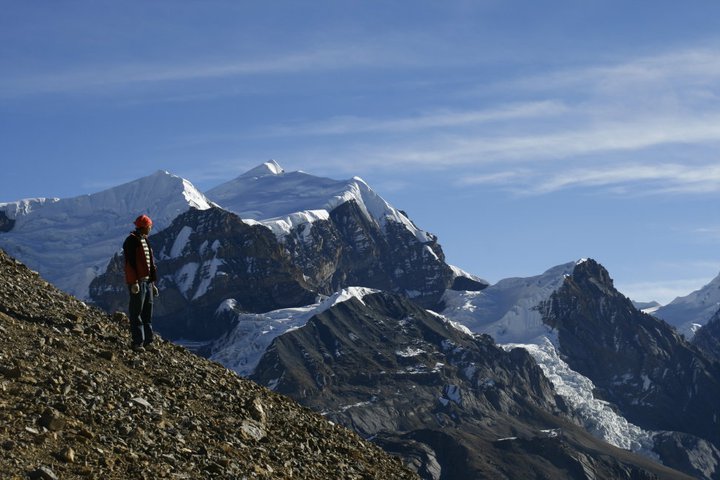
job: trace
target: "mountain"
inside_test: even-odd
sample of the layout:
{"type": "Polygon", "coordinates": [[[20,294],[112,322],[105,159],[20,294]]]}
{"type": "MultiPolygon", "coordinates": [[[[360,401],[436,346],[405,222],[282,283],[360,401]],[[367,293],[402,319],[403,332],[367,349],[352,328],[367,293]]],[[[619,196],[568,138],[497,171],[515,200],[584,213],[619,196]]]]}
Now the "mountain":
{"type": "Polygon", "coordinates": [[[304,326],[310,318],[321,313],[337,304],[354,297],[361,297],[366,294],[380,291],[361,287],[350,287],[341,290],[317,303],[301,307],[281,309],[262,313],[247,313],[239,308],[236,301],[230,299],[217,310],[216,315],[234,326],[228,332],[208,345],[204,352],[211,359],[244,376],[251,376],[261,358],[274,339],[287,332],[304,326]]]}
{"type": "Polygon", "coordinates": [[[275,161],[265,163],[202,196],[185,180],[162,172],[99,194],[63,200],[34,199],[0,206],[0,245],[9,245],[37,271],[55,273],[66,289],[80,289],[83,297],[110,311],[126,309],[127,295],[119,247],[138,213],[149,213],[157,223],[151,241],[156,253],[161,294],[156,303],[155,326],[164,336],[194,347],[207,356],[289,394],[374,440],[427,478],[465,474],[520,478],[531,476],[533,467],[549,478],[593,478],[682,478],[654,463],[657,459],[696,478],[718,478],[719,459],[717,421],[718,365],[702,347],[689,344],[662,321],[639,312],[614,286],[607,271],[591,259],[557,266],[536,277],[508,279],[493,285],[447,264],[437,237],[416,227],[405,213],[392,207],[359,178],[341,181],[284,171],[275,161]],[[460,332],[426,308],[442,312],[445,318],[466,325],[475,335],[460,332]],[[438,337],[464,346],[460,351],[437,348],[438,337]],[[353,349],[348,330],[368,348],[353,349]],[[383,397],[374,401],[369,389],[378,387],[383,397]],[[300,341],[304,354],[292,349],[300,341]],[[495,374],[497,383],[483,383],[495,374]]]}
{"type": "Polygon", "coordinates": [[[112,255],[120,249],[125,236],[134,228],[132,223],[137,216],[145,212],[153,219],[155,229],[160,230],[166,227],[181,213],[191,208],[208,209],[212,204],[188,181],[163,171],[159,171],[151,175],[98,193],[63,199],[36,199],[0,204],[0,247],[38,271],[56,286],[83,299],[87,299],[89,285],[96,276],[104,271],[112,255]]]}
{"type": "Polygon", "coordinates": [[[709,283],[698,290],[691,293],[684,297],[678,297],[668,304],[656,310],[653,315],[664,320],[675,327],[680,333],[691,339],[697,330],[699,328],[707,323],[720,308],[720,274],[709,283]]]}
{"type": "Polygon", "coordinates": [[[443,314],[477,332],[490,332],[499,341],[525,344],[556,384],[576,384],[565,392],[568,403],[585,411],[583,417],[588,428],[614,444],[660,457],[665,464],[680,468],[699,478],[719,478],[716,466],[720,462],[717,396],[720,392],[720,366],[687,342],[667,324],[634,308],[632,302],[616,290],[607,271],[595,261],[589,259],[555,267],[539,277],[502,281],[480,292],[467,293],[449,292],[444,298],[446,305],[443,314]],[[557,371],[558,359],[573,372],[568,383],[557,371]],[[586,379],[590,397],[578,395],[577,378],[586,379]],[[609,404],[621,417],[608,417],[608,412],[597,408],[609,404]],[[618,425],[622,426],[621,435],[617,435],[618,425]]]}
{"type": "MultiPolygon", "coordinates": [[[[282,247],[270,230],[261,225],[247,225],[236,214],[214,207],[206,210],[192,209],[177,217],[170,226],[149,238],[155,252],[159,275],[158,284],[161,293],[155,304],[155,323],[158,330],[168,337],[198,340],[207,340],[218,337],[230,328],[229,322],[217,317],[215,313],[224,303],[231,301],[244,312],[263,312],[279,308],[306,305],[315,301],[315,296],[304,279],[303,272],[293,265],[292,258],[282,247]]],[[[110,311],[125,309],[128,294],[124,279],[122,254],[117,254],[110,263],[107,272],[95,279],[90,288],[91,296],[97,304],[110,311]]]]}
{"type": "MultiPolygon", "coordinates": [[[[156,254],[161,294],[156,306],[158,330],[174,339],[207,341],[226,333],[234,320],[234,314],[228,313],[224,306],[232,303],[234,312],[261,313],[284,308],[298,308],[314,303],[317,296],[328,296],[348,286],[356,285],[399,293],[424,306],[435,307],[447,288],[460,285],[465,289],[482,289],[487,283],[447,263],[436,237],[419,229],[401,212],[393,208],[359,179],[343,182],[316,177],[300,172],[285,173],[276,163],[267,163],[208,193],[218,201],[235,209],[244,204],[257,219],[298,208],[315,208],[261,220],[247,219],[224,208],[192,209],[176,217],[170,225],[149,238],[156,254]]],[[[122,258],[116,254],[105,272],[90,283],[90,298],[101,307],[111,311],[126,308],[127,292],[122,276],[122,258]]]]}
{"type": "Polygon", "coordinates": [[[703,351],[706,356],[716,362],[720,362],[720,310],[718,310],[712,318],[702,327],[698,329],[692,340],[693,344],[703,351]]]}
{"type": "Polygon", "coordinates": [[[458,281],[464,290],[480,290],[487,286],[487,282],[446,264],[442,250],[435,236],[417,227],[403,211],[396,209],[375,192],[359,177],[340,181],[311,175],[301,171],[287,172],[274,160],[255,168],[233,180],[208,191],[207,196],[224,208],[237,214],[246,221],[257,221],[271,229],[315,284],[317,290],[329,294],[344,286],[358,285],[371,286],[404,294],[427,306],[435,304],[445,289],[458,281]]]}
{"type": "Polygon", "coordinates": [[[297,400],[334,422],[350,427],[365,437],[371,438],[385,449],[398,454],[425,479],[514,478],[611,478],[615,479],[690,478],[647,459],[613,447],[593,437],[573,422],[572,414],[529,354],[523,349],[502,350],[487,336],[475,336],[398,295],[351,288],[316,311],[305,324],[276,337],[260,360],[251,378],[297,400]]]}
{"type": "Polygon", "coordinates": [[[418,477],[370,442],[283,397],[174,345],[159,339],[154,350],[139,354],[129,350],[127,318],[122,315],[111,316],[57,290],[32,271],[0,250],[0,427],[0,469],[3,478],[58,479],[100,478],[114,480],[137,478],[291,478],[296,479],[360,478],[414,479],[418,477]]]}

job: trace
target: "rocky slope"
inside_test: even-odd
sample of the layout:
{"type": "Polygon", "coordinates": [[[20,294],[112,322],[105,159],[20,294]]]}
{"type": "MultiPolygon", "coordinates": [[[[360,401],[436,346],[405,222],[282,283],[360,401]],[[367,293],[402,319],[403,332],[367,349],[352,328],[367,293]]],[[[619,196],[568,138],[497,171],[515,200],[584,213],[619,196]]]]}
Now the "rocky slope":
{"type": "Polygon", "coordinates": [[[536,478],[573,479],[608,478],[619,479],[690,478],[647,459],[613,447],[593,437],[574,423],[572,414],[527,352],[522,349],[502,350],[487,336],[473,336],[452,325],[445,319],[420,308],[403,297],[382,292],[374,293],[363,291],[315,314],[305,325],[275,338],[250,378],[292,397],[331,419],[373,439],[386,450],[400,455],[425,479],[491,478],[496,479],[536,478]]]}
{"type": "Polygon", "coordinates": [[[126,319],[121,313],[112,317],[61,292],[0,250],[0,450],[0,469],[5,479],[101,478],[105,479],[214,478],[303,478],[408,479],[416,477],[375,446],[288,400],[161,339],[154,350],[135,354],[128,350],[126,319]]]}
{"type": "Polygon", "coordinates": [[[560,352],[572,369],[591,379],[596,387],[595,395],[613,404],[631,422],[647,430],[666,431],[674,438],[673,442],[656,441],[655,451],[661,454],[665,463],[681,468],[687,456],[695,457],[691,472],[700,478],[718,478],[720,434],[720,364],[711,361],[698,349],[687,342],[668,324],[635,309],[630,300],[616,290],[607,271],[595,261],[588,260],[577,265],[551,297],[539,306],[543,321],[557,332],[560,352]],[[669,442],[684,446],[671,453],[666,448],[669,442]]]}
{"type": "Polygon", "coordinates": [[[720,309],[709,321],[708,323],[698,330],[692,340],[692,343],[700,349],[709,358],[720,364],[720,309]]]}

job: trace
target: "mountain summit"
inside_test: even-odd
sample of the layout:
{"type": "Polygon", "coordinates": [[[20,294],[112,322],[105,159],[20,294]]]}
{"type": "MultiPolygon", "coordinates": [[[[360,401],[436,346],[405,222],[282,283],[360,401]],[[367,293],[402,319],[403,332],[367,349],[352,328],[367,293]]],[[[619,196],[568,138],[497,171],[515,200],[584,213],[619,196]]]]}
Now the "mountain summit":
{"type": "Polygon", "coordinates": [[[309,174],[301,171],[287,172],[275,161],[271,160],[252,169],[233,180],[218,186],[208,191],[207,196],[224,208],[237,214],[242,218],[258,221],[269,227],[279,236],[284,236],[299,225],[328,218],[330,212],[345,203],[351,201],[355,202],[367,219],[383,227],[390,221],[401,224],[415,235],[422,241],[428,241],[431,235],[416,227],[405,214],[393,207],[369,187],[367,183],[358,176],[348,180],[335,180],[309,174]]]}
{"type": "Polygon", "coordinates": [[[286,171],[274,160],[270,160],[248,171],[241,175],[241,177],[259,177],[267,175],[280,175],[286,171]]]}

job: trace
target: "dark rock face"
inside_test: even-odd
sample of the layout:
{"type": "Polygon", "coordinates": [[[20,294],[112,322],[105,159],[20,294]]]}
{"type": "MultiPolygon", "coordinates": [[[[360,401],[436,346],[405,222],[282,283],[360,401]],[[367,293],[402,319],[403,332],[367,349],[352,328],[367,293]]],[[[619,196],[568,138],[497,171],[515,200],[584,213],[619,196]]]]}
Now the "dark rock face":
{"type": "Polygon", "coordinates": [[[720,365],[709,360],[696,348],[689,344],[666,323],[636,310],[629,299],[616,291],[606,270],[594,261],[590,260],[578,265],[562,286],[540,308],[544,322],[558,330],[561,352],[571,368],[590,378],[597,387],[597,395],[615,404],[629,421],[646,429],[685,432],[707,440],[717,446],[720,441],[720,365]]]}
{"type": "MultiPolygon", "coordinates": [[[[303,305],[313,302],[315,297],[303,279],[302,273],[292,265],[290,258],[267,228],[247,225],[237,216],[221,209],[214,208],[202,211],[193,209],[179,216],[170,227],[150,237],[149,241],[154,249],[159,276],[158,286],[162,294],[156,301],[156,328],[168,337],[182,337],[194,339],[208,339],[217,337],[229,328],[229,324],[216,321],[222,318],[212,315],[225,299],[235,299],[239,308],[251,312],[262,312],[280,308],[303,305]]],[[[91,297],[106,310],[127,309],[127,288],[124,283],[122,254],[114,256],[106,273],[95,280],[90,286],[91,297]]]]}
{"type": "Polygon", "coordinates": [[[251,378],[295,399],[337,423],[348,426],[364,436],[374,438],[385,450],[402,455],[407,465],[427,479],[505,478],[685,478],[650,461],[616,449],[592,437],[573,422],[567,408],[528,353],[521,349],[506,351],[496,346],[489,336],[470,336],[402,297],[386,293],[375,293],[343,302],[310,319],[305,326],[276,338],[266,352],[251,378]]]}
{"type": "Polygon", "coordinates": [[[700,349],[709,358],[716,362],[720,363],[720,310],[710,319],[710,321],[696,332],[691,342],[700,349]]]}
{"type": "MultiPolygon", "coordinates": [[[[436,239],[423,243],[401,224],[389,221],[383,230],[367,218],[354,201],[348,201],[332,211],[329,220],[300,225],[281,242],[264,226],[247,224],[234,214],[218,208],[200,211],[193,209],[177,217],[170,227],[149,238],[155,252],[160,279],[158,283],[161,293],[156,303],[155,325],[164,334],[172,338],[182,337],[195,340],[206,340],[218,337],[230,328],[230,322],[214,314],[223,300],[234,299],[237,309],[249,312],[261,312],[313,303],[317,294],[330,294],[346,286],[363,286],[402,293],[423,306],[435,305],[444,291],[452,282],[454,274],[444,260],[444,254],[436,239]]],[[[110,262],[106,272],[90,284],[90,296],[97,305],[108,310],[127,309],[128,295],[124,280],[122,255],[116,255],[110,262]]]]}
{"type": "Polygon", "coordinates": [[[57,290],[0,249],[0,452],[1,478],[101,478],[111,480],[178,477],[203,479],[280,478],[324,480],[330,478],[408,480],[418,478],[398,461],[346,429],[332,423],[287,399],[159,338],[153,349],[140,353],[130,351],[127,318],[121,314],[111,316],[57,290]]]}
{"type": "Polygon", "coordinates": [[[286,238],[285,246],[300,269],[309,277],[309,281],[318,293],[329,294],[348,286],[362,286],[394,292],[411,297],[418,304],[429,307],[437,303],[445,289],[452,284],[453,272],[445,262],[444,252],[433,236],[430,242],[421,242],[404,226],[395,222],[388,222],[383,229],[365,215],[355,201],[348,201],[331,211],[329,220],[302,225],[286,238]]]}
{"type": "Polygon", "coordinates": [[[475,280],[471,278],[465,277],[456,277],[452,284],[449,288],[453,290],[464,291],[479,291],[483,290],[488,287],[487,283],[475,280]]]}
{"type": "Polygon", "coordinates": [[[718,478],[717,471],[717,466],[720,462],[720,451],[714,445],[709,442],[691,435],[678,432],[661,432],[655,438],[655,449],[661,457],[665,465],[688,473],[697,478],[708,478],[713,479],[718,478]]]}
{"type": "Polygon", "coordinates": [[[8,218],[5,211],[0,211],[0,233],[4,232],[8,232],[12,230],[15,224],[15,220],[8,218]]]}

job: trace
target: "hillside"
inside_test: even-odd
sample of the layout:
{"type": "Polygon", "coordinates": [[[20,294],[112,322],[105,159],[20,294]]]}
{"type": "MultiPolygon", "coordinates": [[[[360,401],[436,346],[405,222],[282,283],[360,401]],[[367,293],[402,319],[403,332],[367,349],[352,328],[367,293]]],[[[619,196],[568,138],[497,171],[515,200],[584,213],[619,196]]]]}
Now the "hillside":
{"type": "Polygon", "coordinates": [[[318,415],[217,365],[161,340],[154,351],[133,354],[129,349],[124,314],[111,316],[57,290],[32,271],[0,250],[0,450],[0,470],[6,478],[72,479],[77,478],[127,479],[132,478],[277,478],[310,479],[347,478],[408,479],[417,477],[402,467],[400,462],[342,427],[331,424],[318,415]]]}

